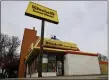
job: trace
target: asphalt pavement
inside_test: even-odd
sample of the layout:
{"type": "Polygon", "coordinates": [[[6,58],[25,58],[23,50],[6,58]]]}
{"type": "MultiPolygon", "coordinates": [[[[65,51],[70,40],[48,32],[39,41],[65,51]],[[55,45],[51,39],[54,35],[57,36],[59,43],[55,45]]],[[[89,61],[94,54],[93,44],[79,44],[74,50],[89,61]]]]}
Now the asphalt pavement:
{"type": "Polygon", "coordinates": [[[12,78],[0,79],[3,80],[108,80],[108,75],[94,75],[90,76],[63,76],[49,77],[45,77],[37,78],[39,77],[31,78],[12,78]]]}

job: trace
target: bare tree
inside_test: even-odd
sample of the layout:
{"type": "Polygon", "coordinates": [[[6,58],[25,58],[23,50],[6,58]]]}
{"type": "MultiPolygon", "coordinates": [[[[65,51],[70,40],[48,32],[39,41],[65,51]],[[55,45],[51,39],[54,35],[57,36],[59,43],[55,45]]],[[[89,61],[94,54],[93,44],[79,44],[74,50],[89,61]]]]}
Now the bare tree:
{"type": "Polygon", "coordinates": [[[16,50],[19,46],[20,45],[20,41],[18,37],[14,36],[11,37],[5,34],[0,34],[1,37],[0,42],[0,53],[1,57],[0,55],[0,61],[3,61],[1,62],[0,62],[1,64],[0,65],[4,66],[2,68],[2,72],[5,76],[7,73],[9,77],[13,77],[10,75],[12,75],[13,71],[12,69],[15,69],[13,68],[18,67],[19,58],[17,57],[19,56],[16,51],[16,50]]]}
{"type": "Polygon", "coordinates": [[[100,61],[108,61],[108,57],[104,55],[99,53],[99,58],[98,56],[99,60],[100,61]]]}

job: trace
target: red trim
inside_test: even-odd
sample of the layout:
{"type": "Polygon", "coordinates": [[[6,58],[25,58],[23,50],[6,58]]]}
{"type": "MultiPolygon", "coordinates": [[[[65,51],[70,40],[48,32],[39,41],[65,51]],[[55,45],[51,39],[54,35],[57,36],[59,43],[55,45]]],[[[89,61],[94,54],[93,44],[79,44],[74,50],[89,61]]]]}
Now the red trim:
{"type": "Polygon", "coordinates": [[[67,55],[68,54],[74,54],[83,55],[94,56],[98,56],[98,54],[88,53],[88,52],[76,51],[65,51],[67,55]]]}
{"type": "Polygon", "coordinates": [[[103,64],[108,64],[108,62],[106,61],[101,61],[98,63],[103,64]]]}

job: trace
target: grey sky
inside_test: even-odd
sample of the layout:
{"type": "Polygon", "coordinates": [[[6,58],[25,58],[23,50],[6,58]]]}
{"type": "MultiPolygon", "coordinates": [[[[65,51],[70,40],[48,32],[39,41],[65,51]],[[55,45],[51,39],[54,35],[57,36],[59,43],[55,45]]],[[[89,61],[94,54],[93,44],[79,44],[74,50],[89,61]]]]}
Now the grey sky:
{"type": "MultiPolygon", "coordinates": [[[[32,2],[38,3],[47,7],[57,10],[59,19],[59,23],[58,25],[46,22],[45,25],[45,37],[49,37],[54,34],[61,40],[66,41],[75,42],[78,46],[81,51],[92,52],[99,52],[104,55],[107,55],[107,2],[105,1],[66,1],[34,1],[32,2]]],[[[2,32],[10,35],[11,36],[17,36],[22,40],[24,29],[24,28],[28,28],[32,29],[34,25],[38,32],[37,34],[40,36],[41,22],[42,21],[31,17],[25,16],[24,14],[29,2],[27,1],[2,1],[1,4],[1,26],[2,32]]]]}

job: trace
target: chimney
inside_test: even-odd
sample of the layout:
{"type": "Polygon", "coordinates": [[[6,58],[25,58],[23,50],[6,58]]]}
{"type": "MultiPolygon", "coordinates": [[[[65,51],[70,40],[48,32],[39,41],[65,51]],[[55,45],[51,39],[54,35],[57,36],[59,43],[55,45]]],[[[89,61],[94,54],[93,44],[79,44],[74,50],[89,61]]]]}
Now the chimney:
{"type": "Polygon", "coordinates": [[[35,27],[33,27],[33,30],[35,30],[35,27]]]}

